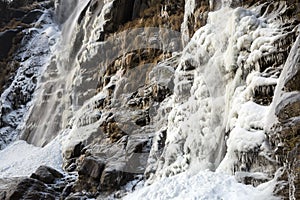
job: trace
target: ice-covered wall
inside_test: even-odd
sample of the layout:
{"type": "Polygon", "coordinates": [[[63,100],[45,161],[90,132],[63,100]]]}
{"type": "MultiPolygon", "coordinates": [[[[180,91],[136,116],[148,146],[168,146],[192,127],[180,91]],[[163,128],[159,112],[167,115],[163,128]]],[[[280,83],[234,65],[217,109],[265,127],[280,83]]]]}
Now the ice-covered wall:
{"type": "MultiPolygon", "coordinates": [[[[285,12],[288,6],[283,2],[276,4],[276,9],[269,13],[269,7],[261,5],[251,9],[229,8],[224,1],[223,8],[209,13],[207,24],[196,32],[183,51],[178,68],[175,73],[174,85],[174,93],[165,104],[173,109],[168,116],[166,143],[162,155],[157,162],[157,172],[150,176],[150,183],[158,177],[163,177],[173,175],[191,169],[196,171],[205,169],[221,171],[239,176],[253,176],[250,174],[237,172],[263,173],[262,181],[272,178],[275,169],[267,133],[267,114],[270,107],[268,102],[260,101],[258,93],[271,96],[278,81],[278,74],[286,58],[282,58],[277,52],[288,52],[289,48],[281,44],[283,39],[295,34],[295,29],[288,29],[282,28],[282,21],[276,17],[285,12]]],[[[188,1],[188,8],[192,7],[188,1]]]]}
{"type": "MultiPolygon", "coordinates": [[[[51,50],[51,57],[47,57],[30,110],[23,125],[22,139],[38,146],[44,146],[59,135],[56,145],[61,144],[65,171],[79,173],[76,183],[72,183],[72,191],[85,195],[82,191],[88,191],[92,197],[96,197],[100,192],[118,190],[130,180],[137,182],[145,179],[147,185],[163,179],[184,172],[194,175],[201,171],[209,170],[212,177],[221,180],[222,174],[234,175],[239,182],[255,185],[271,180],[279,164],[273,154],[273,144],[269,141],[270,121],[275,121],[269,113],[275,109],[270,106],[276,85],[285,78],[278,79],[295,38],[298,33],[295,28],[296,22],[287,17],[292,8],[286,1],[257,4],[249,8],[235,7],[243,5],[246,1],[202,1],[186,0],[184,8],[175,1],[143,0],[134,2],[125,0],[91,0],[77,1],[61,0],[56,2],[56,20],[59,24],[60,31],[53,35],[53,29],[47,29],[38,36],[41,41],[45,35],[56,44],[51,50]],[[154,23],[160,26],[156,28],[134,28],[154,23]],[[181,27],[181,33],[170,29],[174,27],[181,27]],[[133,15],[126,9],[139,14],[133,15]]],[[[9,113],[4,120],[18,123],[9,113]]],[[[41,150],[44,156],[48,154],[42,150],[51,148],[51,143],[41,150]]],[[[281,94],[276,91],[274,105],[281,94]]],[[[230,183],[238,184],[230,178],[230,183]]],[[[271,181],[273,187],[277,179],[271,181]]],[[[53,165],[62,161],[58,159],[53,165]]],[[[292,92],[290,100],[294,100],[292,92]]]]}

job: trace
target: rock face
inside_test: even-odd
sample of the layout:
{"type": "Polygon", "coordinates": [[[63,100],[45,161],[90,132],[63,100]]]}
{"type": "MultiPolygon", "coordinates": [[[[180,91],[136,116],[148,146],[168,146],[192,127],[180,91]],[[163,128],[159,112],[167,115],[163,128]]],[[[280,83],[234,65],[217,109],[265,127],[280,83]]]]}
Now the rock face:
{"type": "Polygon", "coordinates": [[[17,17],[9,12],[6,17],[1,19],[2,20],[7,23],[6,26],[0,28],[4,30],[0,34],[0,38],[2,46],[0,51],[1,56],[0,61],[0,72],[1,76],[0,81],[0,88],[2,101],[0,107],[0,149],[2,149],[11,142],[15,140],[19,135],[18,124],[20,124],[29,108],[28,104],[32,99],[43,65],[47,61],[50,51],[50,47],[54,42],[51,37],[46,33],[42,35],[38,33],[42,30],[44,25],[50,21],[51,17],[51,9],[48,10],[52,2],[41,2],[39,3],[35,3],[27,7],[21,8],[6,8],[10,11],[16,9],[22,13],[17,17]],[[39,19],[40,16],[41,18],[39,25],[36,28],[34,23],[39,19]],[[2,93],[5,88],[7,90],[2,93]]]}
{"type": "Polygon", "coordinates": [[[32,0],[24,2],[13,1],[9,4],[1,1],[0,9],[1,13],[0,26],[0,41],[1,45],[0,54],[0,64],[1,68],[0,71],[1,75],[0,84],[0,92],[2,93],[4,86],[8,87],[11,80],[15,73],[18,68],[17,64],[12,61],[16,60],[13,57],[21,47],[21,45],[24,35],[23,31],[33,26],[33,23],[36,22],[43,13],[43,10],[50,8],[52,3],[50,2],[45,2],[38,3],[32,0]]]}
{"type": "MultiPolygon", "coordinates": [[[[223,76],[213,82],[202,82],[197,73],[207,62],[213,67],[220,63],[212,63],[208,60],[218,53],[218,48],[210,38],[205,36],[205,29],[197,30],[209,23],[209,13],[224,6],[218,1],[190,1],[186,8],[183,1],[171,1],[167,3],[160,1],[137,1],[112,1],[113,9],[109,9],[102,13],[105,22],[100,32],[90,34],[86,30],[97,25],[87,10],[101,17],[100,8],[108,6],[92,0],[81,13],[77,21],[78,30],[74,43],[73,58],[79,60],[79,69],[84,72],[81,77],[94,77],[73,87],[79,94],[76,100],[79,106],[83,105],[81,112],[70,125],[70,134],[68,139],[75,142],[67,145],[64,149],[65,169],[69,171],[78,171],[78,179],[70,188],[70,197],[86,190],[93,198],[101,193],[112,193],[128,182],[142,175],[150,182],[162,176],[169,176],[187,170],[196,159],[208,161],[207,167],[215,171],[219,166],[230,173],[235,174],[238,180],[246,184],[258,185],[272,179],[276,170],[285,164],[283,160],[297,154],[298,132],[297,123],[299,95],[294,92],[276,108],[276,114],[280,122],[276,127],[288,137],[288,145],[292,146],[287,150],[274,141],[283,139],[273,139],[272,133],[268,133],[259,119],[243,123],[240,128],[236,123],[249,116],[244,116],[248,107],[253,107],[263,113],[267,107],[272,106],[277,98],[278,79],[298,33],[294,28],[299,23],[296,18],[290,18],[299,12],[292,2],[271,3],[266,1],[228,1],[226,6],[236,7],[240,6],[247,7],[258,5],[256,16],[263,16],[268,19],[262,23],[260,17],[253,17],[254,22],[247,21],[251,13],[245,11],[246,16],[242,15],[243,9],[236,9],[236,23],[248,22],[240,30],[244,35],[243,40],[250,40],[240,44],[236,35],[229,35],[223,47],[220,40],[219,47],[228,52],[232,41],[240,51],[232,57],[232,65],[220,71],[223,76]],[[149,26],[164,27],[181,32],[180,36],[164,41],[163,38],[170,38],[163,33],[143,30],[143,34],[151,35],[144,41],[140,31],[130,32],[125,36],[120,33],[129,29],[149,26]],[[275,38],[268,47],[262,45],[259,40],[270,36],[252,37],[256,29],[271,27],[279,23],[278,32],[274,32],[275,38]],[[212,97],[221,97],[226,87],[217,83],[226,83],[234,89],[227,92],[225,108],[217,108],[208,100],[212,97]],[[208,134],[217,130],[221,133],[214,139],[220,141],[217,146],[211,147],[211,151],[206,151],[202,136],[206,142],[212,137],[208,134]],[[232,144],[241,134],[247,137],[255,134],[258,139],[253,144],[243,143],[242,147],[232,144]],[[193,123],[183,122],[190,114],[196,121],[207,126],[197,126],[193,123]],[[234,158],[229,168],[220,162],[227,159],[226,154],[230,154],[234,158]],[[239,95],[246,103],[235,106],[234,98],[239,95]],[[90,97],[84,96],[87,89],[98,94],[87,102],[90,97]],[[222,113],[227,114],[224,119],[232,117],[233,121],[224,126],[222,113]],[[197,39],[203,37],[202,43],[189,42],[193,35],[197,39]],[[271,48],[260,54],[255,53],[271,46],[277,49],[273,52],[271,48]],[[199,117],[204,114],[213,115],[210,120],[199,117]],[[193,141],[190,135],[197,134],[197,130],[202,133],[193,141]],[[196,102],[191,106],[184,103],[191,99],[196,102]],[[214,129],[207,124],[218,124],[221,126],[214,129]],[[79,141],[76,135],[83,132],[84,136],[79,141]],[[84,49],[79,50],[83,41],[87,42],[84,49]],[[186,134],[185,132],[191,127],[198,127],[186,134]],[[91,38],[100,43],[92,47],[93,42],[91,38]],[[207,84],[218,85],[212,90],[207,84]],[[182,43],[188,46],[182,53],[182,43]],[[243,107],[244,114],[239,110],[238,106],[243,107]],[[281,20],[273,16],[276,12],[281,20]],[[197,53],[201,47],[205,52],[197,53]],[[277,154],[283,155],[276,160],[277,154]],[[197,101],[202,98],[202,105],[197,101]],[[170,131],[169,126],[176,127],[170,131]],[[224,137],[229,138],[225,144],[224,137]],[[182,54],[188,55],[186,59],[182,54]],[[210,55],[206,59],[205,54],[210,55]],[[248,55],[252,59],[246,59],[248,55]],[[255,174],[264,175],[259,177],[255,174]]],[[[298,71],[286,80],[286,92],[298,91],[297,80],[298,71]]],[[[291,167],[289,173],[299,164],[290,159],[291,167]]],[[[294,183],[298,185],[297,176],[288,175],[287,177],[296,177],[294,183]]]]}
{"type": "Polygon", "coordinates": [[[13,45],[15,36],[21,31],[16,29],[17,30],[8,30],[0,34],[0,41],[2,45],[1,47],[0,54],[0,59],[2,60],[7,57],[13,45]]]}
{"type": "Polygon", "coordinates": [[[300,196],[299,190],[300,186],[300,175],[299,177],[300,163],[299,159],[300,151],[300,110],[299,106],[300,98],[299,82],[295,82],[300,78],[299,74],[300,70],[299,66],[300,58],[299,36],[293,47],[285,65],[281,76],[280,83],[278,86],[274,97],[275,99],[273,107],[273,111],[279,121],[272,127],[270,135],[273,147],[275,150],[274,155],[279,166],[285,166],[285,173],[283,179],[289,183],[284,190],[279,193],[283,196],[298,199],[300,196]]]}
{"type": "MultiPolygon", "coordinates": [[[[28,116],[21,138],[37,146],[44,146],[63,130],[67,136],[63,142],[64,169],[71,174],[69,178],[46,166],[42,166],[28,178],[17,180],[4,192],[0,193],[2,199],[85,199],[111,195],[122,197],[123,186],[129,182],[145,179],[149,184],[162,177],[180,173],[194,167],[223,171],[235,175],[240,182],[256,186],[273,179],[276,171],[283,166],[285,173],[280,179],[289,183],[276,194],[289,198],[299,198],[299,159],[300,97],[299,42],[297,29],[299,10],[294,4],[298,1],[265,1],[247,0],[243,1],[149,0],[88,0],[84,1],[61,0],[56,2],[56,20],[62,27],[62,39],[70,49],[62,49],[63,60],[58,53],[46,68],[39,85],[42,90],[28,116]],[[273,109],[269,116],[272,126],[268,130],[262,122],[269,107],[273,109]],[[226,21],[222,21],[219,12],[209,13],[218,10],[224,6],[245,8],[225,9],[226,21]],[[253,5],[255,11],[245,10],[253,5]],[[231,26],[230,31],[221,32],[231,26]]],[[[36,89],[41,55],[50,56],[52,40],[48,38],[39,38],[42,43],[48,44],[33,55],[22,46],[14,58],[20,63],[29,59],[33,61],[19,70],[22,75],[11,84],[13,89],[5,98],[11,103],[0,108],[1,143],[7,144],[16,138],[8,138],[15,131],[36,89]]],[[[8,56],[22,27],[21,29],[3,31],[0,36],[5,48],[0,50],[0,59],[8,56]]],[[[42,14],[41,10],[24,11],[18,10],[13,14],[20,22],[31,26],[42,14]]],[[[34,29],[29,29],[21,44],[31,43],[37,34],[34,29]]]]}

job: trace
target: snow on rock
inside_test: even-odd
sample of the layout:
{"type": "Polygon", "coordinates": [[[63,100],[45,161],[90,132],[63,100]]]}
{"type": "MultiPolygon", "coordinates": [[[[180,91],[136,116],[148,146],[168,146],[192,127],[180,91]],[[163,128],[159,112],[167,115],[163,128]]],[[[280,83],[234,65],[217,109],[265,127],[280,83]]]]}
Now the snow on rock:
{"type": "Polygon", "coordinates": [[[56,47],[56,42],[59,34],[58,27],[53,22],[51,18],[52,16],[50,10],[46,10],[37,22],[35,27],[23,30],[25,35],[22,41],[21,47],[14,58],[21,64],[10,86],[1,94],[0,110],[0,116],[1,120],[0,127],[0,150],[11,142],[17,139],[22,129],[22,125],[27,115],[29,109],[33,102],[32,101],[36,87],[40,81],[40,76],[43,72],[45,68],[49,64],[51,56],[56,47]]]}
{"type": "Polygon", "coordinates": [[[276,111],[280,110],[283,106],[282,104],[289,104],[293,99],[293,96],[297,95],[300,92],[294,91],[285,91],[285,84],[292,79],[299,70],[299,64],[295,64],[299,62],[299,56],[295,56],[295,55],[299,55],[300,39],[300,37],[298,37],[292,49],[291,50],[291,56],[289,56],[285,66],[279,78],[279,83],[277,87],[276,88],[274,96],[276,97],[274,101],[272,102],[271,107],[268,114],[268,118],[266,126],[266,129],[271,130],[272,126],[278,123],[278,119],[276,115],[276,111]]]}
{"type": "MultiPolygon", "coordinates": [[[[259,86],[277,85],[278,77],[265,71],[267,67],[271,67],[268,62],[261,61],[282,47],[276,43],[289,34],[281,29],[280,22],[276,20],[276,13],[283,12],[286,7],[284,2],[278,6],[276,11],[270,15],[259,16],[259,8],[248,9],[240,8],[233,9],[226,6],[231,1],[222,1],[224,7],[214,12],[210,12],[206,25],[198,30],[183,51],[179,64],[175,72],[174,85],[174,93],[169,99],[167,105],[173,107],[168,117],[166,144],[161,157],[157,163],[157,173],[150,175],[149,183],[156,179],[177,174],[187,170],[202,170],[206,169],[224,171],[232,174],[238,169],[244,169],[240,158],[242,154],[254,162],[255,158],[246,152],[257,153],[263,157],[269,154],[268,143],[264,128],[266,123],[265,119],[270,106],[258,104],[253,97],[259,86]]],[[[258,169],[259,161],[254,168],[251,162],[246,170],[258,169]]],[[[189,1],[187,6],[192,12],[194,3],[189,1]]]]}
{"type": "Polygon", "coordinates": [[[239,199],[247,200],[266,199],[271,200],[280,199],[273,196],[272,195],[274,185],[274,181],[271,181],[264,185],[259,187],[255,188],[249,185],[245,185],[237,182],[234,177],[222,174],[223,173],[216,173],[209,171],[201,171],[196,174],[187,173],[187,172],[176,175],[172,177],[162,179],[152,184],[152,185],[143,187],[128,195],[123,198],[125,200],[134,200],[143,199],[147,200],[158,199],[162,200],[171,199],[175,200],[186,199],[216,200],[220,199],[227,200],[241,200],[239,199]]]}
{"type": "Polygon", "coordinates": [[[4,149],[5,150],[0,151],[0,178],[13,177],[28,176],[32,174],[38,167],[42,165],[46,165],[58,170],[62,172],[62,160],[61,143],[60,138],[57,138],[43,148],[42,148],[31,145],[22,140],[17,140],[19,141],[14,142],[4,149]]]}

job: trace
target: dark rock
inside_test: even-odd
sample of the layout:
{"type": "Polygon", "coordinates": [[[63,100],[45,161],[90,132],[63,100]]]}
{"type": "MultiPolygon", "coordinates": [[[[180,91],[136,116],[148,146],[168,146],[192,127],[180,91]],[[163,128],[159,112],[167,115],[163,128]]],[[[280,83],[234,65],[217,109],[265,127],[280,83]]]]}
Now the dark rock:
{"type": "Polygon", "coordinates": [[[183,67],[183,70],[187,71],[194,70],[198,64],[192,59],[187,59],[189,60],[185,60],[183,67]]]}
{"type": "Polygon", "coordinates": [[[95,179],[99,179],[103,171],[105,166],[105,162],[102,160],[96,160],[96,159],[92,157],[88,157],[86,158],[85,158],[78,172],[79,176],[83,176],[90,177],[95,179]]]}
{"type": "Polygon", "coordinates": [[[132,19],[136,19],[136,18],[140,17],[140,15],[145,9],[149,7],[147,4],[147,0],[135,0],[134,3],[132,15],[132,19]]]}
{"type": "Polygon", "coordinates": [[[22,23],[29,24],[30,24],[37,21],[43,13],[43,12],[39,10],[36,10],[32,11],[25,15],[23,19],[22,18],[22,23]]]}
{"type": "Polygon", "coordinates": [[[76,163],[71,163],[66,169],[67,172],[71,172],[75,171],[77,167],[76,163]]]}
{"type": "Polygon", "coordinates": [[[9,198],[15,191],[18,185],[24,178],[1,178],[0,181],[1,188],[0,191],[0,199],[3,200],[9,199],[9,198]]]}
{"type": "Polygon", "coordinates": [[[117,30],[118,26],[127,22],[132,19],[133,8],[134,6],[134,1],[132,0],[121,0],[117,1],[114,1],[113,4],[114,9],[112,9],[110,13],[108,13],[105,17],[105,19],[110,20],[106,24],[104,29],[109,33],[111,33],[117,30]]]}
{"type": "Polygon", "coordinates": [[[254,88],[253,101],[258,104],[263,105],[270,105],[273,99],[275,89],[276,85],[260,85],[262,86],[257,86],[254,88]]]}
{"type": "Polygon", "coordinates": [[[71,193],[67,198],[64,199],[67,200],[87,200],[88,198],[89,197],[82,195],[84,194],[78,193],[74,193],[76,194],[71,193]]]}
{"type": "Polygon", "coordinates": [[[68,148],[64,153],[64,157],[68,159],[79,157],[81,154],[81,152],[84,147],[83,143],[81,142],[77,143],[77,144],[73,146],[68,148]]]}
{"type": "Polygon", "coordinates": [[[26,14],[26,12],[22,10],[18,9],[13,9],[9,10],[11,11],[11,17],[14,18],[18,19],[23,18],[26,14]]]}
{"type": "Polygon", "coordinates": [[[278,119],[280,122],[284,122],[291,118],[300,116],[300,93],[294,93],[290,95],[289,95],[278,104],[276,108],[275,113],[278,118],[278,119]]]}
{"type": "Polygon", "coordinates": [[[46,185],[40,181],[35,179],[30,178],[26,178],[20,182],[17,186],[15,190],[12,192],[11,196],[10,196],[6,198],[12,200],[27,199],[40,199],[55,200],[57,193],[46,185]]]}
{"type": "Polygon", "coordinates": [[[85,190],[89,191],[93,193],[96,193],[98,189],[99,183],[100,178],[105,166],[105,162],[103,160],[94,158],[95,157],[85,157],[78,172],[79,176],[77,181],[74,186],[75,191],[80,191],[85,190]]]}
{"type": "Polygon", "coordinates": [[[66,197],[70,195],[73,189],[73,184],[68,184],[63,190],[61,195],[61,199],[65,199],[66,197]]]}
{"type": "Polygon", "coordinates": [[[47,184],[51,184],[54,183],[55,179],[60,178],[64,177],[63,176],[61,173],[54,169],[50,167],[46,166],[40,166],[36,171],[36,172],[31,175],[31,178],[33,178],[41,181],[47,184]]]}
{"type": "MultiPolygon", "coordinates": [[[[287,72],[279,80],[283,82],[283,87],[279,88],[280,92],[275,94],[274,99],[281,100],[276,104],[275,113],[279,122],[272,127],[270,135],[270,139],[271,145],[274,150],[273,156],[278,164],[277,168],[283,167],[284,171],[279,180],[284,183],[276,190],[276,194],[281,196],[285,199],[292,198],[296,199],[300,198],[299,190],[300,186],[299,176],[300,166],[299,157],[300,145],[299,147],[300,139],[300,95],[299,88],[300,90],[299,82],[300,78],[299,61],[299,51],[300,47],[299,42],[299,35],[296,43],[295,42],[287,60],[283,70],[287,72]]],[[[285,40],[289,40],[287,37],[285,40]]]]}
{"type": "Polygon", "coordinates": [[[76,158],[73,158],[69,159],[64,162],[63,169],[66,169],[64,170],[69,171],[67,169],[72,165],[74,164],[77,165],[76,162],[77,159],[76,158]]]}
{"type": "Polygon", "coordinates": [[[268,181],[270,181],[271,178],[267,176],[262,173],[252,174],[254,173],[242,172],[237,172],[235,173],[235,177],[239,183],[240,182],[241,182],[247,185],[252,185],[256,187],[257,186],[268,181]]]}
{"type": "Polygon", "coordinates": [[[136,122],[136,126],[137,125],[142,127],[147,125],[148,124],[150,120],[149,116],[144,116],[136,120],[135,124],[136,122]]]}
{"type": "Polygon", "coordinates": [[[125,171],[125,162],[122,166],[122,163],[116,163],[116,165],[113,165],[113,164],[105,168],[102,174],[100,181],[101,190],[106,191],[111,191],[116,190],[118,189],[129,181],[133,179],[133,174],[125,171]]]}
{"type": "Polygon", "coordinates": [[[7,57],[13,45],[14,41],[15,38],[20,31],[21,30],[15,29],[11,30],[9,30],[0,33],[0,42],[1,46],[0,51],[0,60],[1,60],[7,57]]]}
{"type": "Polygon", "coordinates": [[[128,141],[126,147],[126,152],[127,154],[138,153],[143,153],[143,151],[147,144],[149,140],[149,136],[148,138],[145,134],[145,136],[140,136],[132,135],[134,136],[129,136],[128,141]]]}
{"type": "Polygon", "coordinates": [[[285,81],[285,85],[284,88],[286,92],[296,91],[300,91],[300,67],[299,63],[297,63],[298,67],[299,70],[295,73],[295,75],[285,81]]]}

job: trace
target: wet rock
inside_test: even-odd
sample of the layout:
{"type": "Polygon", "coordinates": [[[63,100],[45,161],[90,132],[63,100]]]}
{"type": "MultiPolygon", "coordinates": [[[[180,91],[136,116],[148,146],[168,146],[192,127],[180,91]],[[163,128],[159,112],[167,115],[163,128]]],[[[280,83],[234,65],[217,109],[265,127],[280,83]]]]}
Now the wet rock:
{"type": "Polygon", "coordinates": [[[281,184],[279,189],[276,192],[276,194],[284,197],[284,199],[293,197],[297,200],[300,196],[299,191],[300,186],[299,175],[300,168],[299,157],[299,153],[300,149],[299,145],[300,139],[300,101],[299,82],[300,78],[299,61],[299,35],[297,41],[291,51],[284,68],[286,71],[285,76],[278,80],[283,81],[282,88],[278,88],[279,92],[279,96],[275,94],[274,98],[279,98],[275,108],[275,114],[277,117],[279,122],[271,128],[270,139],[274,152],[273,157],[277,162],[279,167],[283,167],[284,171],[283,175],[279,179],[286,184],[281,184]]]}
{"type": "Polygon", "coordinates": [[[89,199],[89,198],[81,193],[73,193],[75,194],[71,193],[68,197],[65,198],[65,200],[85,200],[89,199]]]}
{"type": "Polygon", "coordinates": [[[11,30],[9,30],[0,33],[0,42],[1,46],[0,51],[0,60],[1,60],[7,57],[14,43],[14,40],[17,35],[20,31],[21,30],[15,29],[11,30]]]}
{"type": "Polygon", "coordinates": [[[76,163],[71,163],[70,165],[66,167],[66,171],[68,172],[72,172],[76,170],[77,166],[76,163]]]}
{"type": "Polygon", "coordinates": [[[63,190],[61,195],[61,199],[65,199],[66,197],[70,195],[73,190],[73,184],[68,184],[63,190]]]}
{"type": "Polygon", "coordinates": [[[29,24],[30,24],[38,20],[43,13],[42,11],[38,10],[34,10],[25,15],[23,19],[22,18],[22,23],[29,24]]]}
{"type": "Polygon", "coordinates": [[[64,177],[63,176],[61,173],[54,169],[50,167],[46,166],[40,166],[30,177],[34,179],[40,180],[41,181],[47,184],[53,184],[56,179],[64,177]]]}
{"type": "Polygon", "coordinates": [[[263,173],[256,173],[242,172],[239,172],[235,173],[235,176],[238,181],[243,183],[247,185],[252,185],[256,187],[257,186],[268,181],[270,181],[271,178],[266,175],[263,173]]]}

